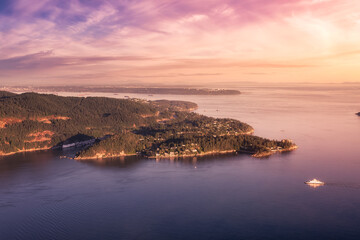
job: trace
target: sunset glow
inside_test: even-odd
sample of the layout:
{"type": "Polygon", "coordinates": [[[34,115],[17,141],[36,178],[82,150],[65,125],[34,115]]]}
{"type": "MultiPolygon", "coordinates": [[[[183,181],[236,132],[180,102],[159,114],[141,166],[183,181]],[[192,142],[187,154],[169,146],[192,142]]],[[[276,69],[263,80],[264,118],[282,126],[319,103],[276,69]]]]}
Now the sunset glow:
{"type": "Polygon", "coordinates": [[[0,2],[0,80],[2,85],[37,84],[129,84],[139,83],[194,84],[252,81],[262,82],[360,82],[360,2],[352,0],[184,0],[179,1],[171,0],[39,0],[5,0],[0,2]]]}

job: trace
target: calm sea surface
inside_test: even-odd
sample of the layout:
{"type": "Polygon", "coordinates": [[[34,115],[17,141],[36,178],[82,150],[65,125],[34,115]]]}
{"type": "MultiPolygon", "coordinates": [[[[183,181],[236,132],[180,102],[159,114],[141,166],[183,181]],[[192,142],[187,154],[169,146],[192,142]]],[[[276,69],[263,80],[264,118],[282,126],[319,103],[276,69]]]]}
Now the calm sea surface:
{"type": "Polygon", "coordinates": [[[79,162],[68,159],[60,159],[60,155],[71,154],[75,152],[50,151],[21,154],[0,158],[0,240],[23,239],[167,239],[277,239],[360,239],[360,118],[354,114],[360,111],[360,85],[341,85],[325,86],[318,85],[278,86],[262,86],[250,85],[239,87],[243,94],[236,96],[174,96],[166,95],[106,94],[60,93],[60,95],[87,96],[91,95],[121,98],[125,96],[153,99],[173,99],[194,101],[199,105],[198,113],[218,117],[230,117],[252,124],[257,135],[276,139],[291,138],[299,145],[299,149],[290,153],[275,155],[265,159],[255,159],[243,154],[183,160],[150,160],[138,158],[109,160],[98,162],[79,162]],[[304,181],[317,177],[326,182],[325,186],[314,188],[305,185],[304,181]]]}

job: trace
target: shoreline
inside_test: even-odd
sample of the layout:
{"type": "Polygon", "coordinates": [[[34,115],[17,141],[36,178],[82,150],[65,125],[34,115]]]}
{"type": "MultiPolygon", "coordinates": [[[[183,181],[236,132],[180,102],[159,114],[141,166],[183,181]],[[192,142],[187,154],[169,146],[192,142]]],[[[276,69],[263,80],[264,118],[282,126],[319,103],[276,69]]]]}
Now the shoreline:
{"type": "Polygon", "coordinates": [[[43,147],[45,148],[40,148],[24,149],[20,150],[16,152],[10,152],[8,153],[0,152],[0,157],[3,156],[9,156],[14,155],[18,153],[34,152],[39,151],[46,150],[50,150],[54,148],[50,147],[43,147]]]}
{"type": "MultiPolygon", "coordinates": [[[[261,158],[270,156],[277,153],[288,152],[298,149],[298,145],[294,145],[289,148],[285,149],[276,150],[259,153],[255,153],[243,150],[238,151],[236,150],[211,151],[207,152],[190,154],[175,155],[155,156],[145,156],[141,154],[126,154],[124,153],[107,156],[98,155],[90,157],[75,157],[71,159],[78,160],[91,160],[122,157],[135,156],[139,156],[150,159],[171,158],[181,158],[202,156],[215,155],[221,155],[233,153],[240,153],[251,154],[252,157],[257,158],[261,158]]],[[[10,156],[18,153],[31,152],[54,149],[54,147],[46,147],[42,148],[23,149],[16,152],[12,152],[6,153],[0,152],[0,156],[10,156]]]]}
{"type": "Polygon", "coordinates": [[[277,153],[288,152],[293,151],[299,148],[297,147],[299,146],[295,145],[290,147],[289,148],[277,150],[267,152],[259,153],[252,154],[251,156],[257,158],[261,158],[270,156],[277,153]]]}
{"type": "Polygon", "coordinates": [[[121,157],[137,156],[142,157],[149,159],[157,159],[176,158],[180,158],[195,157],[199,156],[199,157],[203,156],[214,155],[223,155],[238,152],[235,150],[227,150],[225,151],[212,151],[203,153],[191,154],[176,155],[160,156],[146,156],[139,154],[117,154],[109,156],[97,157],[99,156],[87,157],[76,157],[72,159],[77,160],[90,160],[105,159],[121,157]]]}
{"type": "Polygon", "coordinates": [[[260,153],[256,153],[244,151],[231,150],[217,151],[211,151],[207,152],[190,154],[174,155],[151,156],[145,156],[141,154],[117,154],[109,156],[104,156],[98,157],[100,156],[86,157],[75,157],[72,159],[81,161],[82,160],[93,160],[115,158],[119,157],[138,156],[143,157],[149,159],[158,159],[177,158],[198,157],[214,155],[224,155],[234,153],[244,153],[250,155],[251,157],[258,158],[268,157],[277,153],[288,152],[294,151],[294,150],[298,149],[298,145],[295,145],[291,147],[290,148],[260,153]]]}
{"type": "Polygon", "coordinates": [[[199,157],[203,156],[214,155],[222,155],[226,154],[235,153],[238,151],[234,150],[225,150],[223,151],[212,151],[200,153],[190,154],[175,155],[161,156],[150,156],[146,157],[149,159],[153,159],[176,158],[196,157],[199,156],[199,157]]]}
{"type": "Polygon", "coordinates": [[[84,157],[75,157],[71,159],[82,161],[80,160],[92,160],[103,159],[116,158],[121,157],[138,156],[142,156],[138,154],[113,154],[115,155],[107,156],[100,156],[84,157]]]}

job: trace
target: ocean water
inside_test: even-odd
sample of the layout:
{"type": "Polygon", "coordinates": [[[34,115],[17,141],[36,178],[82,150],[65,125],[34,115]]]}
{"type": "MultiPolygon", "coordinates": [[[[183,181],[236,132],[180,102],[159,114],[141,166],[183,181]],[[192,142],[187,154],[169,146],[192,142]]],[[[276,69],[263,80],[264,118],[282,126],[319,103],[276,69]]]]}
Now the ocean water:
{"type": "Polygon", "coordinates": [[[19,154],[0,158],[0,239],[160,239],[324,239],[360,239],[360,118],[354,114],[360,111],[360,85],[341,84],[336,85],[272,85],[265,86],[248,84],[233,87],[242,91],[240,96],[187,96],[92,93],[59,93],[59,95],[107,96],[121,98],[126,96],[150,99],[173,99],[194,101],[200,106],[196,112],[210,116],[234,118],[252,124],[256,135],[277,139],[290,138],[300,147],[291,153],[277,154],[265,159],[256,159],[244,154],[175,160],[151,160],[134,157],[85,162],[79,162],[69,159],[59,159],[62,155],[74,152],[48,151],[19,154]],[[323,186],[314,189],[303,182],[316,177],[327,183],[323,186]]]}

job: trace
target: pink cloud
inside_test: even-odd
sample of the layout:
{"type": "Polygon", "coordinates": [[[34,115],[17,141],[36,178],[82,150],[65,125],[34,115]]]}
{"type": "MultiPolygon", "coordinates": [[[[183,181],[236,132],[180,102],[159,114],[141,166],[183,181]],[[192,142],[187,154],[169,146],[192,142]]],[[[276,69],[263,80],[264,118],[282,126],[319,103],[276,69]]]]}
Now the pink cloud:
{"type": "Polygon", "coordinates": [[[184,0],[180,1],[168,0],[125,1],[121,0],[41,0],[37,1],[15,0],[0,6],[0,49],[1,55],[0,77],[3,82],[10,83],[29,72],[28,76],[35,78],[45,72],[52,77],[60,76],[64,72],[69,75],[84,77],[88,74],[99,77],[107,76],[122,82],[129,76],[149,78],[150,82],[158,76],[194,77],[200,72],[209,77],[218,72],[229,79],[236,79],[236,69],[257,69],[271,68],[282,74],[288,74],[289,69],[307,68],[310,76],[311,69],[329,66],[329,58],[342,61],[338,68],[358,61],[357,46],[360,39],[360,3],[350,0],[222,0],[184,0]],[[143,75],[135,74],[138,69],[145,71],[143,75]],[[210,69],[206,71],[206,67],[216,68],[215,72],[210,69]]]}

